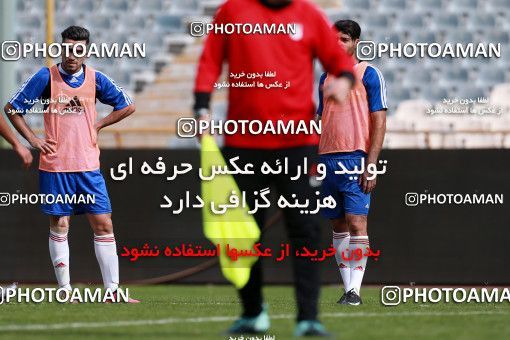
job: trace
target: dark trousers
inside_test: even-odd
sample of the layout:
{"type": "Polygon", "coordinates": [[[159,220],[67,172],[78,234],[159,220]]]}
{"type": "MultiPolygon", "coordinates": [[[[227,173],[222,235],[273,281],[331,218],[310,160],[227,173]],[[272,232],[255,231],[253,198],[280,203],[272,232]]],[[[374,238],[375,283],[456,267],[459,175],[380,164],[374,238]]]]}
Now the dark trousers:
{"type": "MultiPolygon", "coordinates": [[[[272,186],[271,190],[276,187],[278,196],[283,195],[292,203],[292,194],[296,194],[300,202],[308,198],[313,203],[317,198],[315,193],[318,189],[310,186],[309,175],[301,175],[299,179],[293,181],[289,178],[294,176],[298,164],[302,166],[304,157],[308,158],[308,168],[317,161],[317,148],[313,146],[299,147],[273,150],[255,149],[246,149],[226,147],[222,151],[228,165],[228,159],[239,155],[240,159],[235,163],[243,167],[247,162],[254,165],[255,175],[236,175],[235,178],[240,190],[246,192],[247,203],[252,210],[256,197],[253,192],[272,186]],[[259,172],[264,161],[274,168],[278,159],[283,163],[286,156],[289,163],[289,174],[264,175],[259,172]]],[[[292,263],[295,282],[295,291],[298,310],[297,320],[316,320],[318,311],[317,307],[320,287],[320,275],[318,262],[313,262],[306,258],[293,256],[292,263]]],[[[297,208],[287,208],[283,210],[288,237],[292,249],[299,249],[304,246],[310,249],[318,249],[320,245],[320,228],[318,220],[318,216],[301,214],[297,208]]],[[[262,294],[262,267],[260,259],[252,266],[250,280],[239,292],[243,307],[243,317],[249,317],[256,316],[261,312],[263,299],[262,294]]],[[[263,228],[267,216],[265,209],[260,209],[253,215],[259,227],[263,228]]],[[[272,206],[276,206],[276,202],[271,202],[272,206]]],[[[291,250],[291,255],[296,253],[291,250]]]]}

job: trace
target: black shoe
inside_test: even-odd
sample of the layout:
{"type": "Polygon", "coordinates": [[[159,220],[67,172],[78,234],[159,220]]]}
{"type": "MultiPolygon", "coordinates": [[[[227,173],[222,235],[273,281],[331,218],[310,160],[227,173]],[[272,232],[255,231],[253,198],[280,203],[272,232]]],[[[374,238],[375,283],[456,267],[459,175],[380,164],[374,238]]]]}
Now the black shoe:
{"type": "Polygon", "coordinates": [[[268,309],[265,303],[261,312],[258,316],[252,317],[242,317],[234,322],[232,326],[225,332],[225,335],[240,334],[262,334],[266,333],[269,329],[270,325],[270,321],[267,309],[268,309]]]}
{"type": "Polygon", "coordinates": [[[346,295],[347,304],[352,305],[358,305],[362,304],[362,301],[360,297],[355,291],[354,289],[351,289],[346,295]]]}
{"type": "Polygon", "coordinates": [[[345,305],[348,304],[347,301],[347,293],[344,292],[344,293],[341,297],[337,302],[339,304],[345,305]]]}

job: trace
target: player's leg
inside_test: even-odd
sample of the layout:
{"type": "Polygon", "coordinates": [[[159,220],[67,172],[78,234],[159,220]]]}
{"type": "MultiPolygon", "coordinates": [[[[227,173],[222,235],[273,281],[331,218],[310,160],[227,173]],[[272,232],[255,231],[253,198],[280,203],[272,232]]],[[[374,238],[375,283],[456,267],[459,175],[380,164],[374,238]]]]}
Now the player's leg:
{"type": "MultiPolygon", "coordinates": [[[[110,213],[104,214],[99,214],[87,213],[88,220],[94,233],[94,247],[96,256],[101,272],[105,289],[107,289],[113,292],[114,298],[112,302],[116,302],[115,298],[119,287],[119,265],[116,242],[113,230],[113,225],[110,213]]],[[[134,299],[128,298],[128,303],[138,303],[139,301],[134,299]]]]}
{"type": "MultiPolygon", "coordinates": [[[[295,291],[298,310],[297,319],[298,323],[295,330],[295,336],[319,336],[328,335],[324,327],[318,320],[318,302],[320,290],[320,262],[312,261],[305,257],[294,257],[292,261],[295,283],[295,291]]],[[[279,194],[291,201],[293,193],[300,202],[307,200],[316,201],[317,197],[315,193],[320,188],[312,187],[309,175],[302,175],[296,181],[290,178],[297,175],[296,170],[298,165],[302,166],[305,156],[310,164],[316,160],[317,151],[315,147],[300,147],[279,151],[278,156],[283,163],[283,158],[287,156],[290,174],[278,174],[276,184],[279,194]]],[[[288,235],[291,245],[291,253],[298,249],[305,247],[309,249],[320,249],[321,237],[319,217],[312,214],[301,214],[299,209],[286,207],[283,211],[288,235]]]]}
{"type": "MultiPolygon", "coordinates": [[[[43,213],[49,216],[50,227],[49,234],[49,250],[50,256],[57,280],[58,284],[60,288],[71,289],[70,280],[70,272],[68,235],[70,220],[70,216],[73,212],[73,206],[64,202],[63,203],[41,204],[41,209],[43,213]]],[[[75,192],[75,184],[72,176],[66,173],[62,173],[39,171],[39,185],[40,193],[46,196],[51,195],[56,196],[73,195],[75,192]]]]}
{"type": "Polygon", "coordinates": [[[101,272],[105,289],[109,289],[113,291],[117,291],[119,284],[119,266],[116,243],[113,231],[113,224],[111,218],[111,214],[92,214],[88,213],[87,217],[94,233],[94,247],[96,256],[101,272]]]}
{"type": "Polygon", "coordinates": [[[346,221],[345,216],[331,220],[333,231],[333,247],[336,249],[335,258],[341,277],[344,287],[344,293],[340,299],[339,299],[338,303],[343,304],[347,303],[346,299],[350,284],[350,278],[351,274],[349,256],[349,247],[350,237],[349,228],[346,221]]]}
{"type": "MultiPolygon", "coordinates": [[[[348,182],[344,189],[344,196],[345,217],[350,233],[349,249],[350,254],[360,253],[365,255],[366,249],[369,245],[367,230],[367,217],[370,205],[370,194],[365,194],[356,180],[348,182]]],[[[367,256],[352,256],[350,263],[350,278],[349,293],[347,299],[349,304],[354,305],[361,304],[360,291],[363,278],[366,268],[367,256]]],[[[350,169],[354,166],[360,166],[360,159],[344,161],[350,169]]]]}
{"type": "Polygon", "coordinates": [[[67,235],[69,230],[70,216],[50,216],[49,219],[50,223],[49,240],[49,248],[50,256],[54,269],[59,288],[64,288],[70,290],[72,289],[70,282],[69,257],[69,248],[67,235]]]}
{"type": "Polygon", "coordinates": [[[94,233],[94,247],[96,256],[101,272],[105,288],[113,291],[117,290],[119,283],[119,269],[117,251],[111,216],[112,209],[105,182],[103,177],[99,170],[95,171],[82,172],[77,174],[77,192],[83,196],[93,195],[94,200],[85,204],[81,204],[77,209],[81,213],[86,213],[87,218],[94,233]]]}
{"type": "Polygon", "coordinates": [[[336,208],[322,207],[321,212],[322,216],[329,219],[332,227],[332,246],[336,249],[335,258],[344,287],[344,293],[338,301],[341,305],[346,303],[346,293],[348,289],[350,281],[350,263],[345,255],[348,249],[350,237],[348,225],[345,219],[343,194],[341,192],[341,188],[343,187],[343,183],[346,179],[334,173],[338,166],[336,158],[329,156],[321,156],[320,161],[325,167],[327,176],[323,179],[321,187],[321,199],[330,196],[336,201],[336,208]]]}
{"type": "MultiPolygon", "coordinates": [[[[234,334],[251,333],[263,333],[269,328],[270,324],[268,314],[263,301],[262,286],[263,282],[262,267],[261,261],[257,260],[250,270],[250,277],[246,285],[238,291],[241,301],[243,310],[241,318],[239,319],[229,328],[228,333],[234,334]]],[[[234,177],[240,191],[245,191],[248,206],[253,209],[256,197],[254,191],[258,191],[270,185],[268,176],[244,175],[236,175],[234,177]]],[[[253,152],[253,150],[246,149],[230,148],[226,147],[222,150],[225,159],[228,165],[228,159],[237,156],[241,157],[236,163],[242,168],[247,163],[252,163],[255,169],[259,169],[266,157],[267,153],[263,152],[253,152]]],[[[261,229],[265,222],[265,210],[259,209],[254,215],[257,224],[261,229]]]]}
{"type": "MultiPolygon", "coordinates": [[[[111,216],[112,209],[104,178],[99,170],[76,173],[76,179],[77,193],[88,199],[91,195],[94,201],[79,204],[76,209],[76,213],[86,213],[87,218],[94,233],[94,247],[96,256],[101,272],[105,289],[108,289],[115,292],[118,288],[119,284],[119,265],[116,245],[111,216]]],[[[130,299],[129,303],[138,301],[130,299]]]]}
{"type": "MultiPolygon", "coordinates": [[[[369,242],[367,232],[367,215],[360,215],[346,214],[346,218],[349,228],[351,236],[349,244],[349,247],[351,254],[355,253],[366,254],[366,248],[369,247],[369,242]]],[[[357,305],[357,304],[361,303],[361,299],[359,299],[361,286],[366,267],[367,261],[367,256],[352,256],[350,263],[351,273],[349,291],[353,291],[356,295],[352,294],[352,298],[349,304],[357,305]]]]}

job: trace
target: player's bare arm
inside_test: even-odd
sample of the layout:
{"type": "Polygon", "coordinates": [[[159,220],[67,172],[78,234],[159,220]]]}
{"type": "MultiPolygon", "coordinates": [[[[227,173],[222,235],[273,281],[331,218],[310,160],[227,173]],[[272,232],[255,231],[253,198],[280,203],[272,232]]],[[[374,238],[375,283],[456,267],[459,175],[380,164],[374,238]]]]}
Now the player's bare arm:
{"type": "MultiPolygon", "coordinates": [[[[366,165],[371,164],[377,165],[379,155],[382,148],[383,143],[386,130],[386,110],[379,110],[381,111],[371,112],[371,121],[372,121],[370,134],[371,144],[367,156],[366,165]]],[[[367,177],[371,176],[366,170],[360,178],[360,184],[364,192],[368,193],[372,192],[376,185],[376,177],[372,180],[368,180],[367,177]]]]}
{"type": "Polygon", "coordinates": [[[56,143],[55,141],[38,138],[28,125],[25,120],[23,116],[18,114],[10,114],[14,109],[12,105],[9,103],[4,107],[4,111],[7,115],[9,119],[18,132],[29,142],[32,147],[39,150],[44,153],[54,153],[55,149],[54,147],[56,143]]]}
{"type": "MultiPolygon", "coordinates": [[[[8,125],[4,117],[0,114],[0,135],[6,139],[10,143],[14,150],[18,155],[21,159],[25,168],[29,168],[32,162],[33,158],[31,152],[25,146],[21,144],[12,131],[8,125]]],[[[9,115],[9,114],[6,110],[6,114],[9,115]]]]}
{"type": "Polygon", "coordinates": [[[339,77],[330,81],[328,85],[324,87],[324,99],[331,99],[338,103],[341,103],[345,101],[353,85],[352,80],[346,77],[339,77]]]}
{"type": "Polygon", "coordinates": [[[95,127],[97,132],[98,132],[103,128],[114,124],[117,123],[131,115],[131,114],[135,112],[136,108],[135,104],[133,103],[119,110],[112,111],[111,113],[102,119],[95,123],[95,127]]]}

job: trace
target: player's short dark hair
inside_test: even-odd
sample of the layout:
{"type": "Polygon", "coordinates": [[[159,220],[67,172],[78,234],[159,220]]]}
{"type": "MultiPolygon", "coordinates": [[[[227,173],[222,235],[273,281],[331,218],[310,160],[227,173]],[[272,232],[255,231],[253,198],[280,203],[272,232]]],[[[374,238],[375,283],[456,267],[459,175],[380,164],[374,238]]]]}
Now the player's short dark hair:
{"type": "Polygon", "coordinates": [[[350,36],[352,40],[355,40],[360,38],[361,34],[361,29],[359,25],[356,21],[350,20],[339,20],[334,23],[334,27],[337,31],[341,32],[350,36]]]}
{"type": "Polygon", "coordinates": [[[89,31],[85,28],[78,26],[71,26],[67,28],[61,33],[62,40],[68,39],[76,41],[86,41],[86,44],[89,44],[90,35],[89,31]]]}

